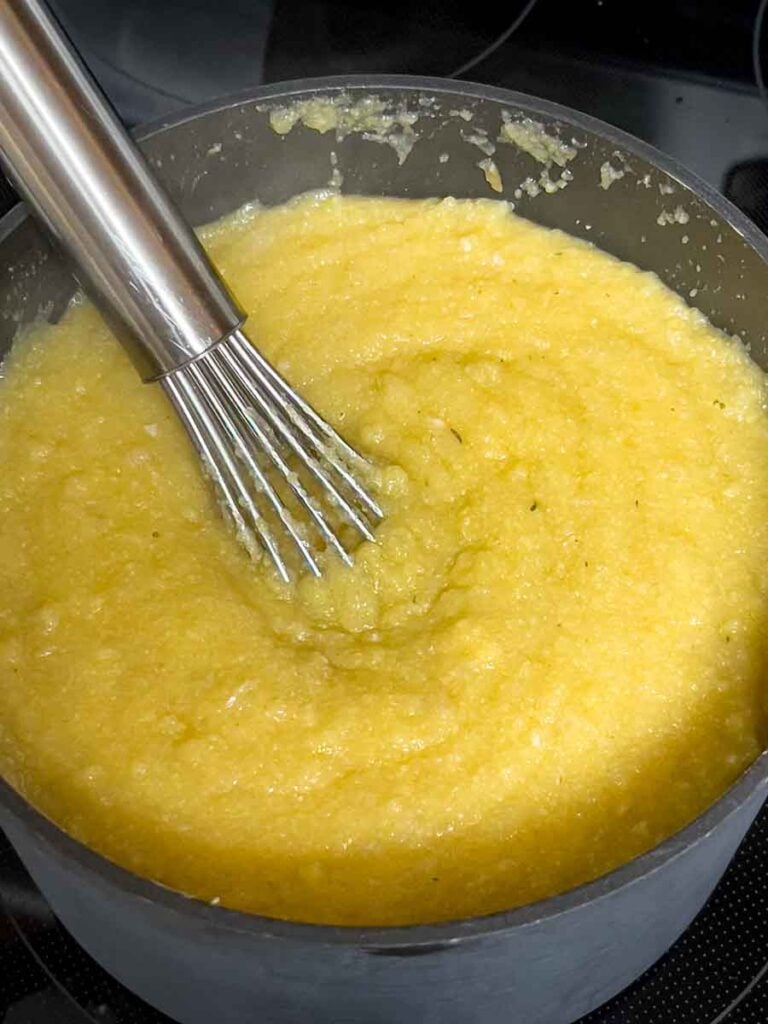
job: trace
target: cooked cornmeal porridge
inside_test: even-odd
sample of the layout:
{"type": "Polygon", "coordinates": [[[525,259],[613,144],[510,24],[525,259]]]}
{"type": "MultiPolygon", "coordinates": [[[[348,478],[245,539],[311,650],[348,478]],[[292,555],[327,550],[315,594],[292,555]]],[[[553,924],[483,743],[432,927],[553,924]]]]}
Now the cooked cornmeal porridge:
{"type": "Polygon", "coordinates": [[[326,194],[267,211],[249,209],[206,232],[211,254],[250,313],[249,333],[282,371],[377,466],[378,494],[388,514],[375,543],[361,546],[351,570],[329,558],[326,577],[288,586],[246,556],[220,517],[187,438],[158,387],[144,385],[91,306],[80,302],[55,326],[38,327],[16,346],[0,389],[0,769],[15,787],[74,836],[130,869],[188,893],[232,907],[302,921],[370,924],[422,922],[490,912],[547,896],[606,872],[681,827],[719,795],[760,751],[768,731],[765,668],[768,631],[768,421],[765,378],[743,351],[649,275],[569,236],[520,220],[501,202],[343,198],[326,194]]]}

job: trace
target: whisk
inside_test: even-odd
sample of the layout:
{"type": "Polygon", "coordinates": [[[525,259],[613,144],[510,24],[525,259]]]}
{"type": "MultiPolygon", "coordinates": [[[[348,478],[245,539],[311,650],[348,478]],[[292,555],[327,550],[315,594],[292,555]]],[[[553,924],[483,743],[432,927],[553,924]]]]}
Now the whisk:
{"type": "Polygon", "coordinates": [[[169,198],[42,0],[0,0],[0,150],[7,172],[63,250],[73,259],[75,270],[131,356],[144,380],[160,382],[188,433],[240,542],[253,554],[265,552],[285,582],[301,567],[320,577],[325,550],[350,563],[356,541],[372,539],[383,512],[372,495],[372,467],[298,395],[242,333],[245,316],[169,198]]]}

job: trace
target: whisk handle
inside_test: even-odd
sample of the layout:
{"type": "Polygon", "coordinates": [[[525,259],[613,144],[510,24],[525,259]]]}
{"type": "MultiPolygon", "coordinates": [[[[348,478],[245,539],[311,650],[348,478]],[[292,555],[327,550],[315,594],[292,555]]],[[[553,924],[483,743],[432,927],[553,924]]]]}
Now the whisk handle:
{"type": "Polygon", "coordinates": [[[172,203],[43,0],[0,0],[0,155],[19,190],[75,264],[77,274],[109,320],[145,379],[154,379],[189,362],[240,327],[246,317],[211,264],[196,237],[172,203]]]}

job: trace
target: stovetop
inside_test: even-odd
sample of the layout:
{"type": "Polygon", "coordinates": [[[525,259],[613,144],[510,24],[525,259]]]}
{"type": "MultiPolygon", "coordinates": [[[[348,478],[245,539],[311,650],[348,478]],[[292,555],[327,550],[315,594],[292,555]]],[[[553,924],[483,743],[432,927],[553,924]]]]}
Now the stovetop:
{"type": "MultiPolygon", "coordinates": [[[[645,0],[641,6],[618,0],[514,0],[502,7],[454,0],[249,0],[50,0],[125,120],[134,125],[261,82],[324,74],[396,72],[462,77],[523,91],[573,106],[617,125],[670,153],[725,193],[763,228],[768,230],[768,102],[756,86],[756,69],[764,59],[768,78],[768,21],[758,33],[768,0],[645,0]]],[[[669,953],[634,985],[579,1024],[765,1024],[768,1019],[768,809],[757,822],[706,908],[669,953]]],[[[0,833],[0,1023],[14,1024],[160,1024],[169,1020],[145,1005],[101,970],[63,930],[0,833]]],[[[0,214],[8,204],[0,181],[0,214]]]]}

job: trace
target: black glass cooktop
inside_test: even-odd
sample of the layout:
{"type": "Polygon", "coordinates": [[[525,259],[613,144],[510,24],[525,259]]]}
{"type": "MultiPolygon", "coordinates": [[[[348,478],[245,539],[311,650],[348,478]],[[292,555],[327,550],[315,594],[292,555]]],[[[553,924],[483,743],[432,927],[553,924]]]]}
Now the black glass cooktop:
{"type": "MultiPolygon", "coordinates": [[[[768,0],[649,0],[629,6],[624,0],[514,0],[502,6],[463,0],[257,0],[51,0],[54,6],[127,123],[136,124],[260,82],[322,74],[396,72],[463,77],[527,92],[576,107],[619,126],[667,151],[723,191],[763,228],[768,230],[768,102],[761,81],[763,60],[768,78],[768,24],[760,26],[768,0]]],[[[768,1020],[768,810],[759,819],[705,910],[667,955],[628,990],[584,1020],[581,1024],[766,1024],[768,1020]]],[[[14,1024],[157,1024],[169,1020],[145,1005],[102,971],[64,931],[0,834],[0,1023],[14,1024]]],[[[0,181],[0,214],[12,200],[0,181]]]]}

